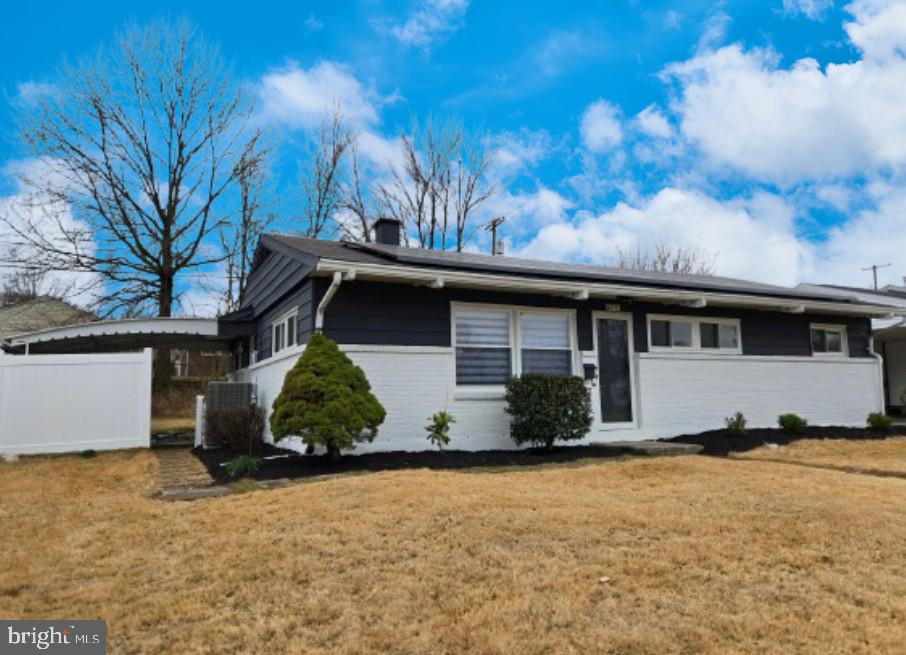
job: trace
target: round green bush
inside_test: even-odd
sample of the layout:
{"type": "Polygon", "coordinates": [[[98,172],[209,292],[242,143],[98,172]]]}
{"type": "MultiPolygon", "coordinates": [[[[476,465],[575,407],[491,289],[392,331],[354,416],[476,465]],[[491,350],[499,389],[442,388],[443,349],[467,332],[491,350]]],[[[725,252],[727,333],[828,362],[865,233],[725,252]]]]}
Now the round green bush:
{"type": "Polygon", "coordinates": [[[332,458],[338,456],[341,450],[354,448],[356,442],[371,442],[377,434],[379,425],[384,421],[386,412],[371,390],[364,372],[339,350],[336,343],[316,332],[310,338],[305,350],[285,378],[281,392],[274,401],[270,422],[272,435],[277,439],[296,434],[309,446],[324,446],[332,458]]]}
{"type": "Polygon", "coordinates": [[[788,413],[778,416],[778,425],[787,433],[794,436],[801,436],[805,431],[808,425],[807,420],[794,413],[788,413]]]}
{"type": "Polygon", "coordinates": [[[551,448],[555,441],[576,440],[585,437],[590,430],[592,422],[591,399],[589,391],[581,378],[567,375],[527,374],[508,381],[506,387],[507,412],[511,415],[511,438],[519,445],[529,443],[551,448]]]}

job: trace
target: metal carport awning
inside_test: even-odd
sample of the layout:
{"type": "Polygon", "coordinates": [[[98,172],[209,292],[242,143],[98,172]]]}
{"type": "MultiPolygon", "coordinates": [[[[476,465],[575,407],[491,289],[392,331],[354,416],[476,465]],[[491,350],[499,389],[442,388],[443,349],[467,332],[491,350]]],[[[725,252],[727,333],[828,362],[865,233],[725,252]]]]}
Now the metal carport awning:
{"type": "Polygon", "coordinates": [[[213,350],[228,351],[234,339],[241,335],[242,329],[222,330],[218,318],[142,318],[103,321],[65,326],[37,331],[8,338],[1,346],[4,351],[14,354],[48,354],[133,351],[148,347],[160,349],[213,350]]]}

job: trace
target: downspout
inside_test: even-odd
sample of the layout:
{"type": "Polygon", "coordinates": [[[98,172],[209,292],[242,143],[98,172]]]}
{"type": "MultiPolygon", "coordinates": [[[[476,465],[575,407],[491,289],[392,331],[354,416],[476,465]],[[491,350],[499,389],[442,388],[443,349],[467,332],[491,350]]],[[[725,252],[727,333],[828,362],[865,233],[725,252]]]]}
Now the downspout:
{"type": "Polygon", "coordinates": [[[344,272],[338,271],[333,272],[332,280],[323,297],[319,303],[316,311],[314,332],[323,332],[324,315],[327,308],[344,279],[351,280],[355,280],[355,272],[352,270],[344,272]]]}
{"type": "Polygon", "coordinates": [[[869,353],[877,361],[877,378],[880,394],[880,404],[878,411],[886,413],[888,400],[887,395],[884,372],[885,362],[884,358],[874,350],[874,336],[869,337],[869,353]]]}

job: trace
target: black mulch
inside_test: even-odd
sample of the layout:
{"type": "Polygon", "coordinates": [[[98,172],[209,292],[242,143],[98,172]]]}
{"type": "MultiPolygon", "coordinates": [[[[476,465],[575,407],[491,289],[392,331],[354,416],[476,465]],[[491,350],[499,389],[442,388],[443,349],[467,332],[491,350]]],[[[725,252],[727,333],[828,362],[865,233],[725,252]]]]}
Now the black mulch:
{"type": "MultiPolygon", "coordinates": [[[[492,450],[472,452],[459,450],[411,452],[398,451],[362,454],[345,453],[335,462],[322,455],[304,455],[266,444],[259,456],[265,458],[259,472],[253,477],[258,480],[313,477],[340,473],[367,472],[425,468],[440,470],[456,470],[487,467],[521,467],[555,463],[566,463],[589,458],[611,458],[620,456],[624,453],[618,449],[595,446],[574,446],[556,447],[549,451],[537,450],[492,450]],[[266,459],[276,455],[282,456],[277,459],[266,459]]],[[[213,478],[219,482],[232,482],[223,465],[236,457],[235,453],[219,449],[204,450],[197,448],[192,451],[203,463],[213,478]]]]}
{"type": "MultiPolygon", "coordinates": [[[[439,470],[458,470],[488,467],[501,468],[514,468],[554,463],[567,463],[583,459],[608,458],[618,457],[629,452],[610,447],[590,446],[561,446],[548,451],[535,449],[513,450],[461,451],[457,450],[412,452],[398,451],[362,454],[345,453],[335,462],[322,455],[306,455],[264,444],[259,456],[263,458],[262,468],[253,477],[258,480],[306,478],[341,473],[369,472],[425,468],[439,470]]],[[[801,436],[792,436],[778,429],[751,429],[742,437],[734,436],[724,429],[660,440],[703,445],[703,455],[726,456],[735,452],[745,452],[771,443],[785,445],[801,439],[882,439],[895,435],[896,431],[875,431],[863,428],[827,427],[809,426],[801,436]]],[[[206,450],[197,448],[192,451],[205,466],[214,479],[224,484],[233,481],[223,465],[237,457],[236,453],[220,449],[206,450]]]]}
{"type": "Polygon", "coordinates": [[[786,445],[801,439],[845,439],[849,440],[864,439],[884,439],[899,434],[895,431],[879,431],[865,428],[808,426],[801,436],[793,436],[779,429],[751,429],[743,436],[734,436],[724,429],[710,431],[697,434],[679,436],[660,440],[662,441],[698,444],[704,447],[702,454],[716,456],[726,456],[732,453],[749,451],[763,446],[767,443],[786,445]]]}

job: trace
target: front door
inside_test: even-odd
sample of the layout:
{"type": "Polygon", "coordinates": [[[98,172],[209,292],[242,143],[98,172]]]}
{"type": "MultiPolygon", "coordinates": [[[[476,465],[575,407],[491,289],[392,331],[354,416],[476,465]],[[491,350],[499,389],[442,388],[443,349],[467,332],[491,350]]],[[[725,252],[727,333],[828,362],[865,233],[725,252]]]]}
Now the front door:
{"type": "Polygon", "coordinates": [[[596,319],[596,339],[597,343],[600,404],[600,416],[603,424],[625,424],[634,422],[633,396],[631,366],[631,329],[629,317],[615,316],[608,316],[596,319]]]}

